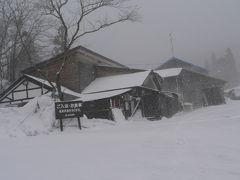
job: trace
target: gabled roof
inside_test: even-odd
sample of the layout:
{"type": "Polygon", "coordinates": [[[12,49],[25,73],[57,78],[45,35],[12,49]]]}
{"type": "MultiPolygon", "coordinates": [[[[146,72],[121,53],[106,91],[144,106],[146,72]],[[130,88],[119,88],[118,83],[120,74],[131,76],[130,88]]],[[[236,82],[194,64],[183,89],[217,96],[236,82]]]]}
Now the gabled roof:
{"type": "MultiPolygon", "coordinates": [[[[29,77],[29,78],[34,80],[42,84],[47,86],[52,89],[52,88],[48,81],[47,81],[43,79],[39,78],[29,75],[25,74],[25,76],[29,77]]],[[[62,93],[68,94],[73,96],[80,97],[80,94],[73,91],[63,86],[61,86],[62,93]]],[[[53,82],[50,82],[55,86],[57,85],[53,82]]]]}
{"type": "Polygon", "coordinates": [[[155,70],[154,72],[160,75],[162,78],[171,77],[177,76],[182,72],[183,68],[168,68],[170,69],[155,70]]]}
{"type": "MultiPolygon", "coordinates": [[[[1,93],[0,94],[0,101],[10,94],[13,90],[17,87],[27,79],[29,79],[27,76],[23,75],[14,82],[6,89],[1,93]]],[[[43,85],[43,87],[49,90],[51,90],[51,88],[49,86],[43,85]]],[[[34,83],[37,83],[35,84],[40,85],[39,82],[34,81],[34,83]]]]}
{"type": "Polygon", "coordinates": [[[179,62],[193,67],[197,69],[201,69],[199,70],[206,72],[207,74],[208,70],[206,68],[199,66],[184,60],[174,57],[171,58],[156,68],[155,70],[159,70],[163,68],[166,64],[168,64],[172,62],[179,62]]]}
{"type": "MultiPolygon", "coordinates": [[[[128,67],[113,60],[97,53],[93,51],[82,46],[77,46],[77,47],[70,49],[68,54],[71,55],[71,54],[79,52],[85,54],[89,54],[96,57],[97,58],[103,61],[108,62],[122,68],[128,68],[128,67]]],[[[22,71],[23,74],[30,72],[36,69],[37,68],[39,68],[47,66],[47,65],[55,62],[59,60],[63,57],[63,55],[65,54],[61,53],[49,59],[43,61],[39,63],[34,66],[28,68],[22,71]]]]}
{"type": "Polygon", "coordinates": [[[214,79],[223,83],[226,83],[227,81],[208,75],[204,74],[198,72],[183,68],[167,68],[169,69],[155,70],[154,71],[154,72],[161,76],[163,78],[167,78],[179,76],[182,72],[187,72],[195,74],[206,77],[212,79],[214,79]]]}
{"type": "Polygon", "coordinates": [[[84,89],[82,93],[84,94],[88,94],[92,93],[108,91],[115,90],[126,89],[128,88],[142,86],[144,82],[147,78],[151,72],[152,71],[143,71],[145,72],[140,72],[127,74],[110,76],[106,77],[96,78],[89,86],[84,89]]]}
{"type": "MultiPolygon", "coordinates": [[[[5,90],[0,94],[0,101],[6,97],[15,89],[22,83],[26,80],[28,80],[46,89],[50,91],[52,91],[53,88],[51,86],[47,81],[40,78],[39,78],[25,74],[22,76],[13,83],[5,90]]],[[[66,88],[62,86],[62,92],[65,94],[72,95],[70,96],[80,97],[80,94],[70,90],[71,89],[66,88]]],[[[54,82],[53,84],[55,85],[54,82]]]]}
{"type": "Polygon", "coordinates": [[[86,52],[100,58],[105,60],[111,63],[113,63],[117,65],[122,68],[128,68],[128,67],[118,62],[106,57],[95,52],[89,49],[82,46],[78,46],[77,49],[78,47],[80,51],[85,52],[86,52]]]}

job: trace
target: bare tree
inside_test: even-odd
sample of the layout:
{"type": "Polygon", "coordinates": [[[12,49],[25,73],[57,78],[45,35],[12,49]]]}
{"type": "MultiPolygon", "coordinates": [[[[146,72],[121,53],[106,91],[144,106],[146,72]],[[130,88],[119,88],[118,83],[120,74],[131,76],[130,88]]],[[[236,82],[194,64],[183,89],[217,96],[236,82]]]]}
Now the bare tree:
{"type": "Polygon", "coordinates": [[[10,50],[11,48],[9,36],[9,32],[11,21],[11,15],[6,9],[7,1],[5,0],[0,0],[0,38],[0,89],[4,88],[3,87],[3,79],[7,78],[6,75],[7,64],[6,55],[10,50]]]}
{"type": "Polygon", "coordinates": [[[131,21],[133,22],[139,19],[139,16],[137,12],[136,7],[126,6],[125,0],[70,0],[42,0],[39,5],[43,9],[45,14],[56,19],[59,23],[59,27],[61,27],[63,32],[61,39],[61,46],[63,50],[63,61],[59,69],[57,70],[55,79],[57,92],[60,99],[63,100],[63,95],[61,89],[61,75],[68,61],[68,54],[70,49],[80,38],[84,36],[98,31],[102,29],[113,25],[119,23],[127,21],[131,21]],[[115,13],[111,18],[107,14],[105,17],[101,15],[108,12],[115,13]],[[78,10],[71,16],[69,12],[73,12],[74,10],[78,10]]]}
{"type": "Polygon", "coordinates": [[[17,66],[21,70],[25,68],[26,68],[26,64],[28,64],[32,66],[35,70],[39,72],[40,75],[46,79],[53,88],[56,88],[53,84],[49,79],[47,73],[38,68],[37,69],[36,63],[39,55],[39,51],[42,47],[39,46],[43,46],[42,41],[45,37],[45,33],[51,26],[46,22],[38,8],[37,9],[34,3],[30,4],[29,4],[29,0],[20,0],[22,1],[17,0],[14,5],[10,4],[9,3],[9,8],[11,12],[12,16],[12,20],[16,31],[15,32],[21,47],[20,50],[18,60],[21,64],[25,63],[23,68],[19,65],[17,66]]]}
{"type": "Polygon", "coordinates": [[[34,0],[0,0],[0,24],[2,28],[0,30],[0,68],[2,77],[7,74],[7,78],[11,81],[14,81],[16,77],[20,74],[20,71],[24,69],[28,66],[33,66],[38,61],[40,52],[44,44],[42,43],[44,39],[44,32],[49,28],[49,24],[45,23],[46,20],[42,16],[41,12],[35,5],[34,0]]]}

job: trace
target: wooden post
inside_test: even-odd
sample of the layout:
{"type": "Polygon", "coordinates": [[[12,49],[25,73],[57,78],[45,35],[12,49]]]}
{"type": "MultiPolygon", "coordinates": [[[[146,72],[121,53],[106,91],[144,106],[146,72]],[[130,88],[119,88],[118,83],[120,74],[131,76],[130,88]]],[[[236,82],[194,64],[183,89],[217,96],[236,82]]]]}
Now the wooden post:
{"type": "Polygon", "coordinates": [[[78,116],[78,124],[80,131],[82,129],[81,124],[80,118],[78,116]]]}
{"type": "Polygon", "coordinates": [[[61,118],[60,121],[60,130],[63,131],[63,122],[61,118]]]}

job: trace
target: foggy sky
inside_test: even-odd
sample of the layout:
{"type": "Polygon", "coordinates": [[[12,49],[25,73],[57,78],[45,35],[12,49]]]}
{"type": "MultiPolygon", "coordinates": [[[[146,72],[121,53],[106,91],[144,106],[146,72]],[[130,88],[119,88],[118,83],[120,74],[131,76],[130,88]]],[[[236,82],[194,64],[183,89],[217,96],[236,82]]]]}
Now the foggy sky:
{"type": "Polygon", "coordinates": [[[80,44],[112,59],[131,67],[140,68],[153,68],[172,57],[171,48],[169,37],[169,33],[173,34],[175,54],[176,57],[195,63],[199,65],[204,65],[206,60],[210,59],[212,51],[216,53],[216,57],[223,56],[226,48],[231,48],[236,60],[240,65],[240,1],[238,0],[135,0],[134,3],[138,5],[140,13],[142,17],[141,22],[131,23],[122,23],[103,30],[102,31],[88,36],[83,39],[80,44]]]}

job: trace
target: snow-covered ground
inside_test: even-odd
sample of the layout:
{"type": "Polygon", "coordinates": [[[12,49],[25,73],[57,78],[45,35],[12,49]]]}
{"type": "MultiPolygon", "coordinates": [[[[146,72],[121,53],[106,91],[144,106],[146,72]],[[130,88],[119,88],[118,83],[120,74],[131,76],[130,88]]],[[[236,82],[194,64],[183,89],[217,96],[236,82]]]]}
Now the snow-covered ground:
{"type": "Polygon", "coordinates": [[[84,127],[82,131],[72,125],[65,128],[63,133],[59,132],[59,129],[51,128],[52,123],[56,123],[52,118],[51,114],[52,101],[47,97],[38,101],[40,108],[36,108],[36,99],[28,106],[21,109],[0,109],[0,180],[7,180],[100,180],[190,180],[240,180],[240,101],[229,101],[226,105],[208,107],[185,113],[181,113],[170,119],[164,119],[160,121],[149,121],[139,118],[135,118],[125,123],[116,123],[104,120],[83,120],[84,127]],[[12,118],[18,118],[18,122],[12,120],[12,118]],[[26,114],[31,114],[26,117],[26,114]]]}
{"type": "Polygon", "coordinates": [[[226,94],[227,93],[231,91],[233,92],[233,93],[236,97],[240,97],[240,86],[237,87],[225,90],[226,94]]]}

